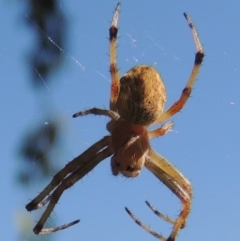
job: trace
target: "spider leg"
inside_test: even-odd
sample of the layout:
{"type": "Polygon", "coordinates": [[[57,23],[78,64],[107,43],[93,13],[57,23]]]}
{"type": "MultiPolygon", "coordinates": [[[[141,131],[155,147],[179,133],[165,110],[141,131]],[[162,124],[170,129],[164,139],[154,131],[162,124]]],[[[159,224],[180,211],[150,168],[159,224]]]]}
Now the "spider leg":
{"type": "Polygon", "coordinates": [[[176,223],[174,222],[176,221],[172,219],[158,211],[150,202],[146,201],[147,206],[159,217],[164,220],[172,224],[176,223]]]}
{"type": "Polygon", "coordinates": [[[163,241],[167,241],[167,239],[160,234],[159,234],[153,230],[148,226],[141,222],[126,206],[125,209],[126,211],[134,221],[141,227],[158,239],[163,241]]]}
{"type": "MultiPolygon", "coordinates": [[[[167,239],[162,236],[158,234],[158,238],[163,241],[174,241],[177,234],[180,229],[184,227],[187,218],[190,212],[191,206],[192,192],[192,188],[190,183],[173,165],[164,158],[150,149],[149,152],[149,159],[144,166],[148,169],[174,193],[182,202],[182,209],[178,217],[174,223],[173,229],[170,235],[167,239]]],[[[131,215],[131,212],[128,212],[137,224],[156,237],[156,232],[149,227],[144,224],[133,215],[131,215]]],[[[159,216],[165,220],[165,215],[159,216]]],[[[151,208],[151,205],[147,205],[155,212],[154,208],[151,208]]],[[[171,219],[165,221],[173,223],[171,219]]]]}
{"type": "MultiPolygon", "coordinates": [[[[188,193],[191,198],[192,194],[192,189],[190,181],[181,173],[168,161],[163,157],[155,152],[152,148],[150,148],[148,153],[149,155],[149,160],[146,164],[146,167],[156,175],[158,175],[158,170],[161,175],[161,171],[164,175],[166,175],[175,182],[184,190],[188,193]]],[[[170,189],[172,189],[171,187],[170,185],[170,189]]]]}
{"type": "Polygon", "coordinates": [[[183,90],[181,95],[178,101],[176,102],[166,111],[154,122],[157,123],[165,121],[175,114],[181,110],[187,101],[190,95],[198,73],[200,69],[204,57],[204,53],[202,45],[200,41],[196,30],[190,17],[185,13],[184,14],[184,15],[188,23],[192,33],[195,44],[197,51],[195,58],[194,65],[188,81],[184,89],[183,90]]]}
{"type": "Polygon", "coordinates": [[[70,223],[66,224],[64,224],[64,225],[53,228],[49,228],[43,229],[38,233],[40,234],[48,234],[53,232],[57,232],[58,231],[63,230],[76,224],[80,222],[80,220],[76,220],[70,223]]]}
{"type": "Polygon", "coordinates": [[[70,162],[61,170],[54,176],[52,180],[43,191],[39,193],[39,195],[26,205],[26,210],[31,211],[35,209],[37,209],[45,205],[49,200],[47,199],[48,201],[42,201],[45,197],[51,193],[61,182],[65,177],[74,171],[78,168],[79,168],[83,165],[91,158],[102,149],[108,145],[109,145],[110,140],[110,138],[111,137],[107,136],[97,142],[80,155],[70,162]]]}
{"type": "Polygon", "coordinates": [[[78,112],[73,115],[74,118],[80,116],[89,115],[87,114],[103,115],[110,117],[113,120],[118,120],[120,118],[119,114],[114,111],[103,109],[96,108],[92,108],[90,109],[86,109],[88,110],[78,112]]]}
{"type": "Polygon", "coordinates": [[[116,103],[117,101],[120,88],[119,75],[119,73],[117,65],[117,55],[116,50],[118,27],[118,22],[120,10],[120,3],[118,3],[115,10],[110,27],[109,31],[110,51],[109,49],[110,55],[110,64],[111,84],[110,103],[110,110],[116,110],[116,103]]]}
{"type": "Polygon", "coordinates": [[[46,205],[50,200],[51,199],[51,195],[48,196],[48,197],[43,200],[39,203],[37,205],[34,209],[40,209],[46,205]]]}
{"type": "MultiPolygon", "coordinates": [[[[69,224],[58,227],[51,229],[47,229],[43,229],[43,226],[47,219],[50,215],[56,204],[63,193],[64,191],[73,185],[80,179],[88,173],[97,165],[103,160],[112,155],[114,153],[113,152],[110,146],[107,146],[107,147],[93,156],[93,157],[89,158],[86,160],[82,160],[82,165],[63,180],[59,186],[53,191],[51,198],[47,207],[40,219],[36,225],[33,230],[35,234],[41,234],[49,233],[52,229],[52,233],[59,230],[64,229],[77,223],[77,220],[69,224]]],[[[77,158],[81,158],[81,154],[80,156],[77,158]]]]}

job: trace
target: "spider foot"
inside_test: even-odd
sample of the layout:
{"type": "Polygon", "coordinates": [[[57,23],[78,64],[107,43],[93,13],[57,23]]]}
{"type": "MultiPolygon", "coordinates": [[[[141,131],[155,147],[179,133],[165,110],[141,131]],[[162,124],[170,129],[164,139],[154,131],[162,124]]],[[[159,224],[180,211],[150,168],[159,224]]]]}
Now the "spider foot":
{"type": "Polygon", "coordinates": [[[153,230],[148,226],[141,222],[126,206],[125,209],[126,211],[135,222],[137,224],[145,230],[151,234],[155,237],[159,239],[159,240],[166,241],[173,241],[175,240],[170,240],[165,238],[165,237],[160,234],[159,234],[153,230]]]}
{"type": "Polygon", "coordinates": [[[51,197],[51,195],[49,195],[46,199],[36,204],[34,201],[34,200],[29,203],[25,206],[28,211],[32,211],[37,209],[41,209],[43,207],[50,201],[51,197]]]}
{"type": "Polygon", "coordinates": [[[76,220],[67,224],[64,224],[64,225],[53,228],[48,228],[40,229],[40,231],[38,226],[36,226],[33,230],[33,232],[36,234],[48,234],[50,233],[59,231],[67,228],[76,224],[80,222],[80,220],[76,220]]]}
{"type": "Polygon", "coordinates": [[[35,209],[40,209],[46,205],[50,200],[52,196],[50,194],[46,199],[42,201],[38,204],[36,205],[35,209]]]}
{"type": "MultiPolygon", "coordinates": [[[[137,224],[145,230],[151,234],[158,239],[162,241],[174,241],[176,237],[179,230],[180,229],[184,228],[185,224],[185,220],[182,222],[180,223],[183,225],[179,225],[179,216],[177,220],[174,220],[163,214],[158,211],[152,204],[147,201],[146,202],[147,206],[159,217],[169,223],[173,224],[173,229],[169,237],[167,238],[166,238],[162,235],[158,233],[145,224],[141,221],[126,207],[125,208],[126,211],[135,222],[137,224]]],[[[181,217],[181,214],[180,215],[181,217]]]]}
{"type": "Polygon", "coordinates": [[[174,123],[171,121],[168,122],[162,125],[162,129],[166,130],[166,132],[172,131],[173,127],[174,127],[174,123]]]}
{"type": "Polygon", "coordinates": [[[166,215],[163,214],[156,209],[150,202],[146,201],[145,201],[147,205],[157,216],[166,221],[172,224],[175,224],[175,220],[174,220],[170,218],[166,215]]]}
{"type": "Polygon", "coordinates": [[[116,7],[114,13],[112,20],[111,26],[113,26],[117,28],[119,16],[120,11],[121,3],[119,2],[116,7]]]}
{"type": "Polygon", "coordinates": [[[148,131],[148,135],[150,139],[153,138],[165,135],[166,134],[171,131],[172,131],[174,124],[172,121],[170,121],[166,123],[161,126],[161,127],[151,131],[148,131]]]}

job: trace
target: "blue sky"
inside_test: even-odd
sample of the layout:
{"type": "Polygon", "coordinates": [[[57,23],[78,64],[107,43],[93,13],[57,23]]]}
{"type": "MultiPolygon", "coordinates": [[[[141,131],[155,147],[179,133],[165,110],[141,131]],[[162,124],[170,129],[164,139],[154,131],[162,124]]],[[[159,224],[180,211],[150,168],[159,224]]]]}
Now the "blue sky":
{"type": "MultiPolygon", "coordinates": [[[[240,236],[239,226],[240,204],[240,158],[240,32],[239,28],[240,18],[239,11],[240,5],[238,1],[186,1],[153,1],[125,1],[121,7],[118,55],[118,63],[122,74],[138,63],[153,65],[160,71],[167,89],[167,108],[178,99],[191,71],[194,60],[195,48],[189,28],[182,14],[186,11],[194,21],[205,50],[206,56],[191,98],[182,112],[173,117],[175,125],[174,130],[165,136],[152,141],[153,148],[167,158],[185,175],[190,179],[194,188],[193,207],[185,229],[180,232],[177,241],[198,240],[234,240],[240,236]]],[[[64,63],[61,70],[53,77],[59,81],[58,85],[50,84],[44,89],[46,98],[59,112],[60,127],[65,136],[61,148],[55,151],[59,166],[63,166],[108,132],[104,128],[108,119],[91,116],[76,119],[72,119],[72,114],[87,107],[108,107],[110,82],[108,52],[108,30],[113,10],[118,2],[111,1],[73,1],[59,3],[61,8],[67,18],[69,39],[67,52],[61,52],[64,56],[64,63]]],[[[147,170],[143,170],[139,178],[129,179],[111,176],[109,160],[105,160],[92,172],[63,195],[53,214],[54,220],[49,220],[45,226],[57,226],[79,218],[81,222],[73,227],[51,235],[58,241],[69,240],[157,240],[134,223],[123,210],[125,206],[129,207],[140,219],[165,236],[169,235],[171,226],[158,219],[146,206],[144,201],[148,200],[164,213],[176,218],[180,209],[180,201],[147,170]]],[[[25,14],[21,2],[4,0],[0,4],[1,28],[0,49],[1,62],[0,75],[1,120],[0,130],[2,142],[1,154],[2,166],[0,170],[1,182],[1,206],[0,227],[2,240],[16,240],[19,229],[26,224],[18,222],[20,217],[37,219],[41,214],[26,213],[25,204],[47,185],[43,181],[27,192],[16,184],[13,179],[19,163],[17,152],[20,139],[28,126],[41,115],[41,108],[27,80],[29,66],[24,55],[33,45],[32,33],[20,20],[25,14]]],[[[32,231],[23,238],[27,241],[31,239],[32,231]]],[[[37,160],[33,160],[33,171],[37,160]]]]}

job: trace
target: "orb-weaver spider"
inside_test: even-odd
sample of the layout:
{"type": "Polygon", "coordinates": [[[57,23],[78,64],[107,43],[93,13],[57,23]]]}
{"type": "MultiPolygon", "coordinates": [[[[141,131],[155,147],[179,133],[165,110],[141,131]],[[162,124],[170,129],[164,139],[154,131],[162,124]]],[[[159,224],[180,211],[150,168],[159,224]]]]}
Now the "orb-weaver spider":
{"type": "Polygon", "coordinates": [[[107,130],[111,133],[94,144],[84,152],[69,163],[55,175],[47,187],[34,199],[25,207],[29,211],[40,208],[46,204],[49,203],[44,213],[33,230],[37,234],[54,232],[71,226],[79,222],[78,220],[68,224],[54,228],[50,228],[44,229],[43,226],[63,192],[93,169],[95,166],[111,155],[111,166],[113,175],[123,174],[126,177],[134,177],[138,176],[143,165],[149,170],[173,192],[182,201],[182,209],[177,219],[173,220],[160,213],[148,202],[145,203],[161,218],[173,224],[173,229],[168,239],[157,233],[137,219],[130,210],[126,208],[127,213],[134,219],[137,224],[159,239],[165,241],[173,241],[181,228],[183,228],[191,209],[192,191],[191,183],[169,162],[163,157],[156,153],[151,147],[149,141],[152,138],[164,135],[172,129],[172,122],[169,122],[154,130],[150,131],[147,129],[150,125],[160,123],[165,121],[182,109],[189,97],[204,56],[204,52],[196,31],[190,18],[185,12],[184,15],[190,27],[197,50],[193,68],[188,81],[178,101],[173,104],[167,111],[163,111],[166,100],[165,87],[157,70],[150,66],[144,65],[138,65],[131,69],[119,80],[119,73],[117,65],[116,46],[118,27],[118,21],[120,9],[120,4],[118,4],[115,10],[109,31],[110,39],[110,70],[112,82],[111,87],[110,110],[94,108],[79,112],[72,116],[75,117],[90,114],[109,116],[111,120],[107,125],[107,130]]]}

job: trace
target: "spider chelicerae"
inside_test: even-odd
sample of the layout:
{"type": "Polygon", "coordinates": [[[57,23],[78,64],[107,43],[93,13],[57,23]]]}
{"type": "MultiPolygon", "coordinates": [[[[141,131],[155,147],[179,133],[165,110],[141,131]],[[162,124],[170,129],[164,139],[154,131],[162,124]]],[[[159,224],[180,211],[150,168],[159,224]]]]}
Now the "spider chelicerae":
{"type": "Polygon", "coordinates": [[[88,173],[103,160],[111,156],[111,167],[113,175],[123,174],[126,177],[134,177],[138,176],[143,165],[149,170],[161,181],[181,200],[182,204],[181,212],[175,221],[157,211],[149,202],[145,202],[155,214],[166,221],[173,224],[173,228],[168,239],[162,236],[143,223],[127,208],[125,208],[127,212],[137,224],[160,240],[167,241],[174,241],[180,229],[184,227],[191,208],[192,194],[192,187],[190,181],[177,169],[168,161],[163,157],[155,152],[150,145],[150,139],[164,135],[172,129],[172,122],[167,122],[157,129],[149,131],[148,126],[164,122],[182,109],[189,97],[204,56],[204,52],[195,28],[189,16],[185,12],[184,14],[192,33],[197,50],[193,68],[188,81],[179,99],[168,110],[164,111],[164,107],[166,100],[165,87],[157,70],[150,66],[146,65],[140,65],[136,66],[131,69],[119,79],[119,73],[117,65],[116,47],[118,28],[118,21],[120,9],[120,3],[118,3],[114,13],[109,31],[110,51],[110,63],[111,83],[110,106],[110,110],[94,108],[78,112],[72,116],[75,117],[91,114],[108,116],[111,120],[107,125],[107,129],[110,134],[104,137],[90,147],[84,152],[70,162],[54,176],[52,180],[43,191],[26,206],[27,211],[31,211],[42,207],[48,203],[47,207],[33,230],[35,234],[44,234],[58,231],[71,226],[79,222],[79,220],[54,228],[43,228],[43,226],[50,215],[63,192],[74,184],[88,173]]]}

